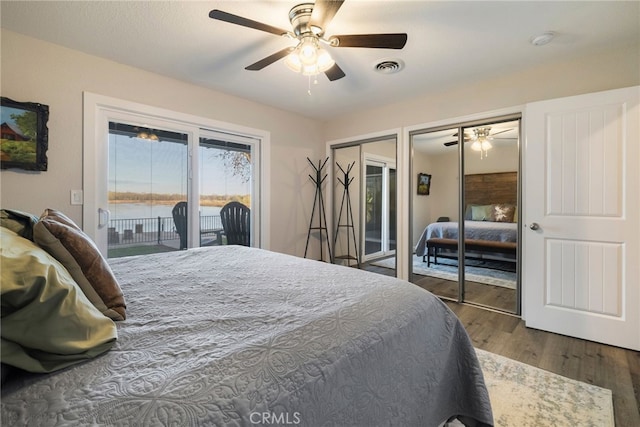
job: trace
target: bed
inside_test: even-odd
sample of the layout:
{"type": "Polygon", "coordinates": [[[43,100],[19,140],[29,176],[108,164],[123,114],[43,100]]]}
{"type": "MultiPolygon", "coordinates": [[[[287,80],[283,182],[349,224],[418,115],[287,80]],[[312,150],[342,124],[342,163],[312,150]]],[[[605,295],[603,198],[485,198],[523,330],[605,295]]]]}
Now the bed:
{"type": "MultiPolygon", "coordinates": [[[[492,241],[501,242],[517,242],[517,233],[518,235],[517,223],[511,222],[477,221],[466,220],[464,221],[465,239],[492,241]]],[[[418,256],[425,256],[428,254],[427,247],[428,240],[433,238],[458,240],[459,236],[459,227],[457,222],[436,222],[428,225],[423,232],[415,248],[415,254],[418,256]]]]}
{"type": "MultiPolygon", "coordinates": [[[[472,258],[486,258],[512,262],[516,261],[515,250],[517,243],[518,227],[517,223],[518,215],[517,209],[518,191],[518,175],[516,171],[465,175],[465,186],[464,199],[466,204],[464,219],[465,241],[471,241],[475,250],[467,250],[465,256],[472,258]],[[508,246],[509,250],[492,251],[492,246],[508,246]],[[495,245],[494,242],[503,243],[508,245],[495,245]]],[[[449,256],[457,256],[451,246],[458,247],[456,242],[459,238],[458,222],[443,221],[428,224],[423,231],[414,249],[416,256],[422,256],[424,261],[428,255],[434,257],[436,251],[448,252],[449,256]]]]}
{"type": "MultiPolygon", "coordinates": [[[[467,425],[493,425],[490,403],[476,355],[463,326],[445,304],[423,289],[398,279],[354,269],[248,247],[222,246],[109,260],[109,266],[126,300],[126,318],[114,321],[102,315],[116,329],[117,339],[108,341],[109,348],[97,356],[85,357],[69,366],[46,373],[30,373],[14,370],[2,387],[1,411],[2,425],[169,425],[192,426],[298,425],[311,426],[438,426],[455,417],[467,425]]],[[[7,250],[10,237],[12,249],[24,245],[31,252],[37,247],[3,231],[2,256],[21,257],[18,249],[7,250]]],[[[19,309],[6,309],[3,288],[3,353],[10,331],[10,313],[19,309]]],[[[3,267],[3,287],[12,278],[3,267]]],[[[73,293],[82,301],[82,292],[73,293]]]]}

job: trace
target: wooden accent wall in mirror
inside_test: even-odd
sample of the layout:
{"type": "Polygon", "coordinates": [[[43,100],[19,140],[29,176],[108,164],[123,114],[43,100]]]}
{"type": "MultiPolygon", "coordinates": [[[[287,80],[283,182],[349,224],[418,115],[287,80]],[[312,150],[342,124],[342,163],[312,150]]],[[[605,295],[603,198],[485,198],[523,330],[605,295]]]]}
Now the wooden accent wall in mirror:
{"type": "Polygon", "coordinates": [[[465,175],[465,204],[470,205],[505,204],[510,204],[517,205],[517,172],[503,172],[501,173],[493,173],[465,175]]]}

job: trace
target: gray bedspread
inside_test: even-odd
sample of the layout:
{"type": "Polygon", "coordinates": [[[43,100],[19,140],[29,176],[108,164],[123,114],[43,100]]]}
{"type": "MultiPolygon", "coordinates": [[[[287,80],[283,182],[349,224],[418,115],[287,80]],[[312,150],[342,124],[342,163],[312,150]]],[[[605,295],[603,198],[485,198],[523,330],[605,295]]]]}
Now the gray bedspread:
{"type": "Polygon", "coordinates": [[[437,426],[456,414],[479,422],[478,426],[493,424],[491,409],[480,366],[466,332],[454,314],[435,296],[405,281],[349,268],[251,248],[230,246],[205,248],[109,261],[127,299],[127,320],[117,323],[119,337],[113,349],[97,359],[50,375],[28,375],[2,388],[2,425],[240,426],[263,425],[344,426],[437,426]]]}
{"type": "MultiPolygon", "coordinates": [[[[517,242],[517,223],[498,222],[486,221],[471,221],[465,221],[465,239],[487,240],[505,242],[517,242]]],[[[415,248],[415,253],[418,257],[427,255],[427,248],[426,243],[429,238],[439,238],[458,239],[458,222],[436,222],[428,225],[423,232],[415,248]]]]}

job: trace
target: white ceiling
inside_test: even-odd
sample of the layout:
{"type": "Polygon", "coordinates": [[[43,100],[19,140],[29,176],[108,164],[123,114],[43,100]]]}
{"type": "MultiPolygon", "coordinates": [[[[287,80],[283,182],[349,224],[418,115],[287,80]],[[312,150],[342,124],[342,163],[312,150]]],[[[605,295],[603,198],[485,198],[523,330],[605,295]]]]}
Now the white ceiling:
{"type": "Polygon", "coordinates": [[[326,29],[326,35],[399,32],[408,33],[408,42],[403,50],[351,48],[329,48],[331,54],[346,74],[345,78],[331,82],[322,74],[308,96],[308,78],[290,71],[281,60],[260,71],[245,71],[244,67],[292,44],[291,40],[261,31],[209,19],[209,10],[218,9],[289,30],[288,12],[298,0],[275,1],[1,1],[1,24],[3,28],[125,64],[318,119],[328,119],[357,109],[392,103],[480,80],[514,72],[539,64],[560,61],[619,46],[640,46],[640,2],[540,1],[487,2],[483,1],[395,1],[347,0],[326,29]],[[401,59],[407,66],[397,74],[378,74],[372,69],[381,59],[401,59]],[[557,37],[547,46],[535,47],[529,43],[530,38],[545,31],[554,31],[557,37]]]}

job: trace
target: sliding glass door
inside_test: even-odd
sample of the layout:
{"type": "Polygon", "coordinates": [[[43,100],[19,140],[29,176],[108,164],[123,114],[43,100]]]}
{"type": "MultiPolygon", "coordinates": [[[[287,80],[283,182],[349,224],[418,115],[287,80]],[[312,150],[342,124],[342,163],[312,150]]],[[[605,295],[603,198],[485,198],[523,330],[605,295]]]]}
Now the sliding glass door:
{"type": "Polygon", "coordinates": [[[109,122],[109,193],[108,257],[115,257],[171,251],[193,247],[225,244],[225,236],[220,217],[220,210],[227,202],[238,201],[251,208],[252,179],[251,144],[239,137],[233,137],[210,131],[200,131],[198,152],[198,169],[197,203],[188,196],[196,189],[189,185],[189,170],[194,169],[190,163],[189,148],[189,134],[160,128],[152,128],[117,122],[109,122]],[[191,226],[192,211],[197,206],[198,221],[191,226]],[[198,236],[197,240],[190,238],[194,233],[198,236]]]}
{"type": "Polygon", "coordinates": [[[176,212],[181,202],[186,203],[188,194],[188,134],[159,128],[151,128],[119,122],[109,122],[108,195],[108,204],[110,216],[108,230],[108,257],[115,257],[162,252],[187,248],[187,223],[186,208],[181,212],[176,212]]]}
{"type": "Polygon", "coordinates": [[[254,170],[252,160],[253,147],[251,142],[237,136],[225,135],[209,131],[203,131],[199,139],[199,215],[200,241],[201,245],[222,244],[226,243],[226,238],[223,233],[222,224],[220,218],[220,211],[225,204],[234,201],[239,202],[250,208],[252,207],[252,178],[254,170]]]}
{"type": "Polygon", "coordinates": [[[395,219],[396,201],[396,176],[395,163],[390,163],[383,160],[370,159],[365,159],[365,195],[363,216],[364,220],[363,262],[364,261],[392,254],[396,245],[396,223],[395,219]]]}
{"type": "Polygon", "coordinates": [[[262,247],[264,239],[262,223],[267,220],[261,214],[265,200],[261,195],[260,178],[264,172],[261,163],[261,155],[268,145],[268,134],[246,128],[236,131],[233,125],[217,128],[220,124],[209,120],[90,94],[85,94],[84,175],[85,180],[83,227],[105,256],[115,257],[171,251],[227,243],[220,217],[220,208],[232,201],[243,203],[250,209],[250,242],[252,246],[262,247]]]}

